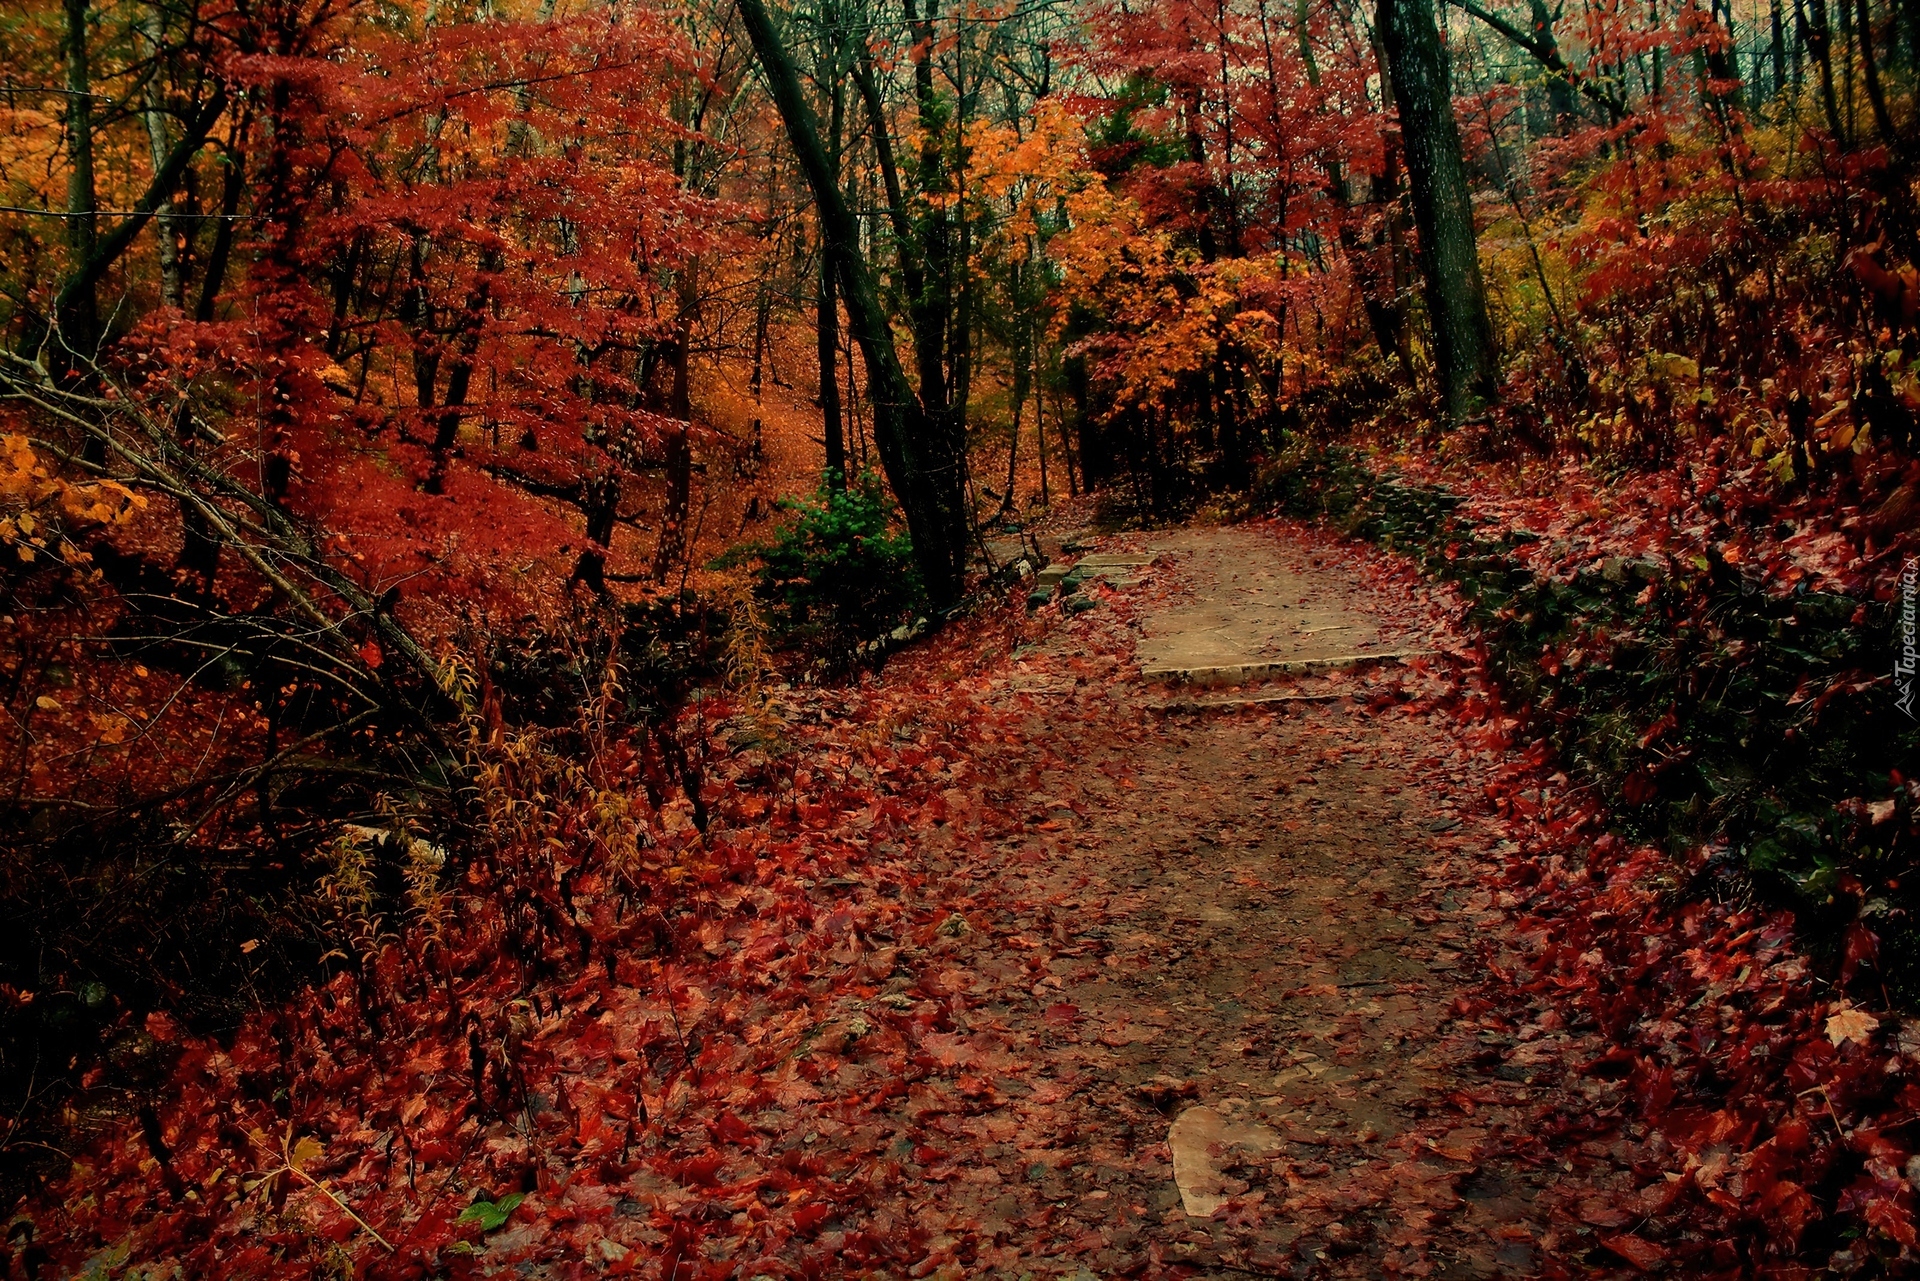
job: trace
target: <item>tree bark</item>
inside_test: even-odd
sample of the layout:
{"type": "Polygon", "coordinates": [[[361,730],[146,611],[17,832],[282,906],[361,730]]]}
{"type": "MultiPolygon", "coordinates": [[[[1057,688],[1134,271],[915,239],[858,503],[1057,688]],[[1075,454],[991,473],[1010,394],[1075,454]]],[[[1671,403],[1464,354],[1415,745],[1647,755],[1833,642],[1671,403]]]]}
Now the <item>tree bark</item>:
{"type": "Polygon", "coordinates": [[[819,402],[822,415],[826,481],[831,488],[842,490],[846,487],[846,452],[844,426],[837,366],[839,351],[838,303],[834,282],[836,272],[835,256],[827,245],[823,244],[816,290],[816,322],[819,375],[819,402]]]}
{"type": "Polygon", "coordinates": [[[1846,146],[1851,141],[1843,127],[1835,91],[1831,55],[1831,30],[1824,0],[1808,0],[1807,7],[1812,16],[1803,23],[1802,43],[1813,56],[1819,78],[1819,95],[1825,119],[1834,140],[1846,146]]]}
{"type": "Polygon", "coordinates": [[[672,421],[664,440],[665,507],[653,567],[655,581],[664,583],[673,570],[687,561],[691,515],[691,487],[692,465],[690,431],[691,406],[689,361],[693,327],[699,310],[700,298],[696,279],[697,261],[690,261],[678,271],[676,280],[677,316],[670,358],[671,381],[666,413],[672,421]]]}
{"type": "Polygon", "coordinates": [[[243,145],[247,120],[244,112],[227,149],[220,202],[220,217],[216,225],[212,249],[208,257],[195,310],[196,322],[212,322],[231,259],[238,211],[246,185],[247,158],[243,145]]]}
{"type": "MultiPolygon", "coordinates": [[[[69,163],[66,229],[72,280],[79,281],[97,250],[97,212],[88,36],[89,0],[66,0],[66,72],[69,163]]],[[[56,306],[58,364],[64,372],[75,363],[70,357],[93,358],[99,341],[97,277],[63,289],[56,306]]]]}
{"type": "Polygon", "coordinates": [[[1896,132],[1881,84],[1877,60],[1873,47],[1873,30],[1868,0],[1856,0],[1856,26],[1859,33],[1864,84],[1875,121],[1876,133],[1882,141],[1892,147],[1897,141],[1896,132]]]}
{"type": "MultiPolygon", "coordinates": [[[[142,18],[143,33],[156,64],[154,72],[147,77],[142,93],[142,109],[153,169],[157,173],[163,169],[171,147],[159,86],[160,59],[163,47],[162,17],[158,10],[151,10],[142,18]]],[[[184,286],[177,228],[173,216],[172,190],[155,209],[156,244],[161,280],[161,297],[166,306],[179,310],[184,304],[184,286]]]]}
{"type": "Polygon", "coordinates": [[[1495,394],[1496,355],[1478,258],[1467,172],[1457,125],[1453,116],[1448,65],[1428,0],[1379,0],[1378,23],[1399,115],[1416,224],[1437,371],[1447,415],[1455,423],[1479,413],[1495,394]]]}
{"type": "Polygon", "coordinates": [[[1770,19],[1771,33],[1770,55],[1772,71],[1771,97],[1778,98],[1787,86],[1785,27],[1782,0],[1770,0],[1770,19]]]}
{"type": "Polygon", "coordinates": [[[1533,34],[1540,51],[1537,56],[1549,70],[1548,88],[1550,108],[1555,118],[1555,132],[1562,135],[1570,131],[1577,122],[1578,107],[1572,80],[1557,43],[1553,15],[1543,0],[1530,0],[1530,18],[1533,34]],[[1557,62],[1559,70],[1552,69],[1557,62]]]}
{"type": "Polygon", "coordinates": [[[859,241],[858,227],[833,174],[793,64],[762,0],[735,0],[799,162],[813,194],[824,239],[833,245],[841,292],[851,330],[863,353],[874,412],[875,442],[889,480],[905,514],[917,564],[933,604],[939,608],[956,602],[962,593],[965,552],[971,535],[965,501],[965,452],[943,415],[932,417],[913,392],[894,348],[892,332],[859,241]]]}
{"type": "MultiPolygon", "coordinates": [[[[847,480],[846,436],[837,368],[840,342],[837,292],[835,288],[836,256],[823,236],[816,292],[816,329],[819,382],[819,403],[822,415],[826,484],[844,492],[847,480]]],[[[836,42],[831,49],[832,64],[827,77],[831,99],[827,153],[836,188],[840,181],[845,98],[839,75],[839,49],[836,42]]]]}

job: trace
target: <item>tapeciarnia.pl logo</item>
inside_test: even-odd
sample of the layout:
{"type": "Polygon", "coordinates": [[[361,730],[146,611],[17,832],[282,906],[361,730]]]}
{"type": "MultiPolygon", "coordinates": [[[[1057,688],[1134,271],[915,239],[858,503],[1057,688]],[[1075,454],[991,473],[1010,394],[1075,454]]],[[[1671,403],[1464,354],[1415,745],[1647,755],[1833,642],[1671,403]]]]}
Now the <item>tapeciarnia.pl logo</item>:
{"type": "Polygon", "coordinates": [[[1920,658],[1920,635],[1916,623],[1916,609],[1920,602],[1920,557],[1909,557],[1904,564],[1900,582],[1901,606],[1898,621],[1899,645],[1893,672],[1899,708],[1912,718],[1917,719],[1915,701],[1915,678],[1917,662],[1920,658]]]}

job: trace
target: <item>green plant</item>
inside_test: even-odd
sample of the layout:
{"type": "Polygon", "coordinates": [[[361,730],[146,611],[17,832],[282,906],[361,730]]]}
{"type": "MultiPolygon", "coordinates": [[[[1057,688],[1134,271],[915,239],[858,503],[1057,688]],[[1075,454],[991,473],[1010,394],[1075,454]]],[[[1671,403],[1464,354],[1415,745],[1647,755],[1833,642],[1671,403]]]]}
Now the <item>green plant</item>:
{"type": "Polygon", "coordinates": [[[767,604],[775,632],[783,642],[807,649],[834,666],[849,663],[861,644],[910,619],[923,602],[923,591],[907,533],[893,529],[888,498],[877,475],[865,473],[843,488],[826,480],[811,498],[784,501],[781,506],[793,516],[770,545],[755,549],[761,560],[758,593],[767,604]]]}

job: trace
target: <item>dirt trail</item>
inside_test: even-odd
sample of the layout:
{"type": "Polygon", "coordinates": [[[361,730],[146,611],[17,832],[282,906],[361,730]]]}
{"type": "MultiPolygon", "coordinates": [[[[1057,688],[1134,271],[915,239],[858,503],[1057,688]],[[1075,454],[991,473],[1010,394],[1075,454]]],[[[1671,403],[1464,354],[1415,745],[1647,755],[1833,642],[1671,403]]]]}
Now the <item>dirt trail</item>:
{"type": "Polygon", "coordinates": [[[930,1093],[910,1094],[895,1117],[953,1140],[902,1146],[922,1185],[909,1212],[942,1243],[985,1237],[997,1244],[968,1252],[966,1272],[1046,1270],[1035,1243],[1068,1235],[1092,1275],[1155,1274],[1184,1263],[1204,1274],[1526,1276],[1589,1230],[1569,1211],[1622,1178],[1605,1150],[1548,1154],[1531,1130],[1558,1081],[1560,1036],[1554,1016],[1503,1037],[1456,1018],[1455,1000],[1474,978],[1474,938],[1496,938],[1501,916],[1478,883],[1498,830],[1453,798],[1473,782],[1460,745],[1439,717],[1399,711],[1411,689],[1442,679],[1415,666],[1317,675],[1283,685],[1292,702],[1172,717],[1137,669],[1423,647],[1422,616],[1310,546],[1283,543],[1270,531],[1192,530],[1117,546],[1161,553],[1154,569],[1135,570],[1095,608],[1015,657],[1002,698],[1051,695],[1057,708],[1035,737],[1075,763],[1048,793],[1011,800],[1030,809],[1029,834],[1006,845],[1006,867],[954,865],[981,909],[895,990],[966,993],[972,1006],[942,1049],[977,1071],[967,1115],[944,1114],[930,1093]],[[1145,732],[1118,738],[1102,730],[1124,722],[1145,732]]]}

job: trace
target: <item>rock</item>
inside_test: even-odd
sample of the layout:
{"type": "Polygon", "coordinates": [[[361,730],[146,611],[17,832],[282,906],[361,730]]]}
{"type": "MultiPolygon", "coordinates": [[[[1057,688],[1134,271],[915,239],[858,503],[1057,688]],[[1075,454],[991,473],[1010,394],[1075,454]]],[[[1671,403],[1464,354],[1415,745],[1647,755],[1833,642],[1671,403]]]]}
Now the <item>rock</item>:
{"type": "Polygon", "coordinates": [[[1238,1110],[1224,1104],[1221,1110],[1205,1106],[1187,1107],[1171,1125],[1168,1140],[1176,1182],[1186,1214],[1199,1218],[1211,1218],[1232,1194],[1225,1171],[1244,1161],[1272,1156],[1282,1150],[1282,1139],[1272,1128],[1238,1117],[1238,1110]]]}
{"type": "Polygon", "coordinates": [[[1199,1088],[1193,1081],[1161,1074],[1153,1077],[1136,1087],[1136,1094],[1157,1107],[1165,1107],[1176,1099],[1196,1097],[1199,1088]]]}
{"type": "Polygon", "coordinates": [[[1098,607],[1098,601],[1089,597],[1075,595],[1067,600],[1063,608],[1068,615],[1076,615],[1094,609],[1098,607]]]}

